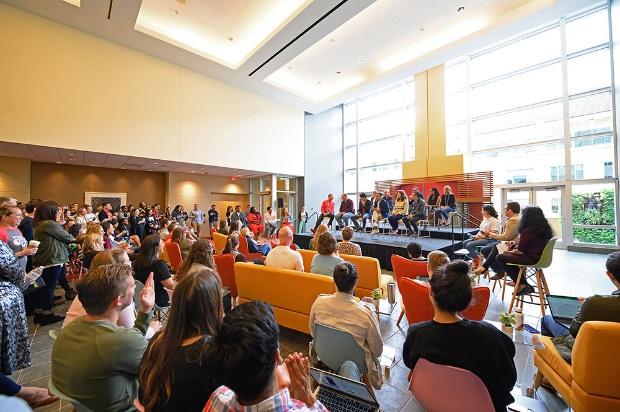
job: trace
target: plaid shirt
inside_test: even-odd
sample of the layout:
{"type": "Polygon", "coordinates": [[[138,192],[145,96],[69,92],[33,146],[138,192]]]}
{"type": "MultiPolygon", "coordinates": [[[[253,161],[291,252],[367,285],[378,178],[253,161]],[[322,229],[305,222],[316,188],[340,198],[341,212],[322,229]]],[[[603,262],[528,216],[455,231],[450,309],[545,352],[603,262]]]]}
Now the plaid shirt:
{"type": "Polygon", "coordinates": [[[329,412],[327,408],[318,401],[310,408],[304,403],[298,400],[291,399],[287,387],[270,398],[264,400],[258,404],[249,406],[245,406],[240,404],[237,397],[233,391],[222,384],[211,396],[202,412],[277,412],[296,411],[307,412],[322,411],[329,412]]]}

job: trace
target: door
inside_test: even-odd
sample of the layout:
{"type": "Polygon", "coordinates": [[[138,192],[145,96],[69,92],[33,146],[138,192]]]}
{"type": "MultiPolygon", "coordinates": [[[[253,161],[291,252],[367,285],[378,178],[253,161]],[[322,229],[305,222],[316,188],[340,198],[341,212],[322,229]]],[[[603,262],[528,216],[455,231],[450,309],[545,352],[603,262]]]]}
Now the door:
{"type": "Polygon", "coordinates": [[[553,186],[529,187],[511,187],[502,189],[502,206],[511,201],[515,201],[519,203],[522,209],[527,206],[532,205],[536,205],[540,207],[552,228],[554,232],[554,237],[557,237],[556,247],[565,249],[566,245],[562,235],[567,231],[565,226],[567,223],[563,217],[563,211],[566,211],[563,204],[565,186],[555,185],[553,186]]]}

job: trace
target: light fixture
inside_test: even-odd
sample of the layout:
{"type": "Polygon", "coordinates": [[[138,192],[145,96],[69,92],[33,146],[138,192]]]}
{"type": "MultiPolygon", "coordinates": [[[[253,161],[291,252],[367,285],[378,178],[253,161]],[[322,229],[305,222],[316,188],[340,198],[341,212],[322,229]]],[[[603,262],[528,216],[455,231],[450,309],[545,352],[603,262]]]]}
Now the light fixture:
{"type": "Polygon", "coordinates": [[[425,29],[423,27],[419,27],[417,31],[419,32],[423,32],[425,29]]]}
{"type": "Polygon", "coordinates": [[[318,81],[317,84],[320,85],[322,84],[321,81],[318,81]]]}
{"type": "Polygon", "coordinates": [[[69,153],[69,154],[67,155],[71,157],[75,155],[73,153],[69,153]]]}
{"type": "Polygon", "coordinates": [[[460,6],[457,10],[457,12],[460,12],[465,10],[465,7],[464,6],[460,6]]]}
{"type": "Polygon", "coordinates": [[[181,4],[185,4],[186,2],[186,0],[176,0],[177,2],[181,4]]]}
{"type": "Polygon", "coordinates": [[[92,164],[89,166],[93,167],[96,165],[92,164]]]}
{"type": "Polygon", "coordinates": [[[177,9],[171,8],[170,11],[172,14],[177,15],[179,14],[177,13],[179,13],[177,9]]]}
{"type": "Polygon", "coordinates": [[[160,164],[157,162],[152,163],[155,165],[156,165],[160,164]]]}
{"type": "Polygon", "coordinates": [[[337,71],[336,73],[337,75],[341,74],[341,71],[337,71]]]}
{"type": "Polygon", "coordinates": [[[229,36],[228,38],[227,38],[229,42],[233,42],[234,40],[234,38],[229,36]]]}

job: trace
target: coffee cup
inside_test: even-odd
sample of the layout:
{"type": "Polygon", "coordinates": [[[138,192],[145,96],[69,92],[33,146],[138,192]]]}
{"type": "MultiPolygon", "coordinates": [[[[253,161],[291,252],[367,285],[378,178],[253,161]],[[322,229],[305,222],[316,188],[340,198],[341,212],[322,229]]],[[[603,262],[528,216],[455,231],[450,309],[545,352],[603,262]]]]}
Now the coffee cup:
{"type": "Polygon", "coordinates": [[[40,242],[35,240],[31,240],[28,245],[29,248],[38,248],[38,247],[40,244],[40,242]]]}

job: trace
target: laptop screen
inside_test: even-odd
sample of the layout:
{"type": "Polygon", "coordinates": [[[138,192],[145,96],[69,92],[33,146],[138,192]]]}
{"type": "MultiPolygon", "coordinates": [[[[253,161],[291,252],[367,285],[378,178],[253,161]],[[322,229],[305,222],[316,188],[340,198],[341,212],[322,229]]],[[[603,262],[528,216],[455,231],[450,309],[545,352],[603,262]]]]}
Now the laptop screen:
{"type": "Polygon", "coordinates": [[[375,399],[368,389],[365,384],[333,374],[314,368],[310,368],[310,372],[312,377],[319,385],[337,392],[343,393],[371,404],[377,404],[375,399]]]}
{"type": "Polygon", "coordinates": [[[567,321],[571,321],[574,317],[581,307],[581,302],[578,298],[574,297],[555,295],[547,295],[547,297],[551,313],[553,317],[562,320],[567,321]]]}

